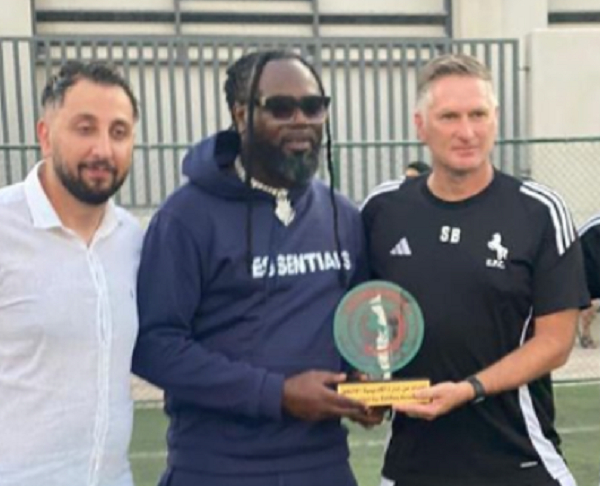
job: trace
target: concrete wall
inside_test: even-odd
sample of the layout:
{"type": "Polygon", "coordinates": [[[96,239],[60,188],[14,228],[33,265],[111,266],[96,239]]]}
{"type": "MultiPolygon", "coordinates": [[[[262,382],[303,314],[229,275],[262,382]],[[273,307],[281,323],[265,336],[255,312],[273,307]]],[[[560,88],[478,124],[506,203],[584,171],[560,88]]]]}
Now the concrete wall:
{"type": "MultiPolygon", "coordinates": [[[[600,12],[600,0],[451,0],[454,22],[454,35],[461,38],[521,37],[535,28],[545,28],[549,15],[555,13],[571,13],[600,12]]],[[[321,14],[394,15],[400,14],[411,15],[443,14],[445,7],[444,0],[332,0],[318,0],[321,14]]],[[[175,0],[136,0],[130,3],[119,0],[35,0],[36,9],[47,11],[73,10],[82,11],[114,11],[123,10],[173,12],[175,0]]],[[[285,0],[278,1],[268,0],[198,0],[183,3],[183,8],[188,11],[221,12],[274,12],[303,13],[310,10],[310,0],[304,2],[285,0]]],[[[54,22],[44,22],[39,25],[39,33],[67,34],[88,32],[103,33],[150,33],[169,34],[174,32],[172,23],[111,23],[85,24],[54,22]]],[[[322,35],[353,36],[445,36],[444,27],[419,24],[403,26],[357,24],[359,25],[324,25],[322,35]]],[[[270,24],[237,26],[233,33],[229,24],[208,24],[186,26],[186,34],[201,34],[284,35],[312,35],[309,27],[270,24]]],[[[0,35],[9,34],[16,28],[20,32],[19,24],[30,15],[30,0],[0,0],[0,4],[11,13],[0,20],[0,35]]],[[[597,27],[598,24],[582,22],[572,24],[563,20],[551,25],[554,29],[597,27]]]]}
{"type": "Polygon", "coordinates": [[[32,35],[32,27],[33,23],[32,18],[31,5],[29,0],[13,1],[15,0],[0,0],[0,12],[3,12],[0,16],[0,37],[5,36],[7,37],[22,36],[26,37],[32,35]]]}
{"type": "Polygon", "coordinates": [[[367,1],[361,0],[319,0],[319,9],[321,13],[376,13],[380,14],[387,13],[415,14],[426,13],[443,13],[444,9],[444,0],[406,0],[402,1],[392,0],[371,0],[367,1]]]}
{"type": "MultiPolygon", "coordinates": [[[[600,29],[555,30],[544,29],[533,32],[528,37],[528,80],[526,97],[528,101],[528,132],[531,137],[561,137],[600,136],[600,59],[597,48],[600,43],[600,29]]],[[[533,177],[558,189],[567,200],[579,223],[600,209],[600,193],[597,188],[600,177],[600,143],[591,144],[579,143],[561,149],[560,145],[552,144],[538,147],[530,152],[533,177]]]]}
{"type": "MultiPolygon", "coordinates": [[[[148,10],[173,11],[174,0],[138,0],[127,2],[120,0],[103,0],[99,1],[93,0],[35,0],[35,5],[37,10],[103,10],[111,11],[118,10],[148,10]]],[[[30,0],[6,0],[15,3],[25,2],[30,0]]]]}
{"type": "Polygon", "coordinates": [[[547,23],[548,8],[547,0],[476,0],[453,0],[453,33],[455,37],[462,38],[521,38],[534,28],[545,27],[547,23]]]}
{"type": "Polygon", "coordinates": [[[527,97],[530,103],[528,125],[530,135],[534,137],[550,137],[600,135],[600,56],[597,49],[600,44],[600,29],[579,30],[538,30],[528,36],[529,58],[529,79],[527,97]]]}
{"type": "Polygon", "coordinates": [[[550,11],[596,11],[600,10],[600,0],[548,0],[548,6],[550,11]]]}
{"type": "MultiPolygon", "coordinates": [[[[372,0],[368,2],[361,0],[319,0],[319,10],[322,15],[375,15],[379,16],[444,14],[444,0],[372,0]]],[[[232,13],[296,14],[312,16],[312,1],[284,0],[255,0],[251,2],[244,0],[198,0],[181,3],[183,12],[232,13]]],[[[284,24],[267,22],[263,24],[198,22],[199,23],[184,23],[182,33],[193,35],[252,35],[275,36],[300,36],[309,37],[313,35],[312,22],[301,24],[284,24]]],[[[37,31],[41,34],[75,34],[92,32],[100,34],[175,34],[175,27],[172,22],[131,22],[125,23],[107,22],[103,23],[45,22],[37,23],[37,31]]],[[[361,22],[340,25],[324,23],[321,27],[321,35],[349,37],[366,36],[416,37],[445,36],[444,27],[439,25],[428,25],[422,22],[409,25],[396,25],[391,20],[389,24],[361,22]]],[[[123,2],[119,0],[105,0],[101,2],[93,0],[35,0],[37,10],[50,12],[57,11],[127,11],[174,12],[174,0],[136,0],[132,2],[123,2]]]]}

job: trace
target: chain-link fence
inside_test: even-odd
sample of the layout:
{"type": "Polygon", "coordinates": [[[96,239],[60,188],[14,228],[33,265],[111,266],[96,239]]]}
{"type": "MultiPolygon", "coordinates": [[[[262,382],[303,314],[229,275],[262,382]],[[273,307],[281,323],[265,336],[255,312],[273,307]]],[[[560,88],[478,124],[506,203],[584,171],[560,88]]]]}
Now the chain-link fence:
{"type": "MultiPolygon", "coordinates": [[[[530,178],[554,188],[564,197],[572,212],[577,225],[581,226],[589,217],[600,211],[600,195],[595,183],[600,177],[600,137],[578,137],[570,138],[502,140],[497,143],[493,156],[494,164],[505,172],[520,178],[530,178]]],[[[417,142],[395,142],[339,142],[334,145],[334,159],[338,180],[335,184],[356,203],[362,201],[375,186],[383,181],[399,178],[408,163],[418,160],[429,162],[429,154],[425,147],[417,142]]]]}

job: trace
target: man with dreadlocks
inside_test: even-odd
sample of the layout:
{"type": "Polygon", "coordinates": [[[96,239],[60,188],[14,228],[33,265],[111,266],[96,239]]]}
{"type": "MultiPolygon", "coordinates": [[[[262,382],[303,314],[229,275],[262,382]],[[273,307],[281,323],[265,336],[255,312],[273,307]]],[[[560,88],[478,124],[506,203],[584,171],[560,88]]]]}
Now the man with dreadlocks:
{"type": "MultiPolygon", "coordinates": [[[[288,52],[270,51],[243,56],[229,69],[225,89],[233,121],[232,129],[216,134],[193,147],[183,161],[183,171],[190,181],[171,196],[153,218],[145,240],[139,277],[140,334],[134,355],[133,371],[166,391],[166,411],[170,418],[168,468],[163,476],[161,485],[254,486],[356,486],[349,466],[346,433],[339,420],[345,416],[369,425],[378,419],[361,405],[338,395],[332,388],[346,378],[333,339],[332,323],[334,310],[347,289],[364,275],[362,226],[358,212],[352,204],[315,178],[329,102],[317,73],[303,58],[288,52]]],[[[328,167],[332,178],[330,147],[328,139],[328,167]]]]}

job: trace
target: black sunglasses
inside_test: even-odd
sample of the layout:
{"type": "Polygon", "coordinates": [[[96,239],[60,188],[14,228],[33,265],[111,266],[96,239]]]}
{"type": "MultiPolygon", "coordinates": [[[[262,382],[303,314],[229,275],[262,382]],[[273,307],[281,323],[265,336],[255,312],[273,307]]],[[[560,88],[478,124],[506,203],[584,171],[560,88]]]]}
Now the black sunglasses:
{"type": "Polygon", "coordinates": [[[330,96],[310,95],[297,98],[292,96],[282,95],[275,95],[268,97],[263,97],[256,100],[256,105],[260,108],[268,112],[276,119],[282,121],[290,121],[294,116],[297,109],[301,110],[306,118],[312,121],[320,121],[324,119],[331,100],[330,96]]]}

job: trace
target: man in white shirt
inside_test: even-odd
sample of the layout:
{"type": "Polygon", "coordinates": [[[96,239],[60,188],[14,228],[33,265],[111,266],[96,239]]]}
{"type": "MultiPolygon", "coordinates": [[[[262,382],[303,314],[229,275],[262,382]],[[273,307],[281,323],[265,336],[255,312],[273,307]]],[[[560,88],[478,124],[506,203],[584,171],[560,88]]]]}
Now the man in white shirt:
{"type": "Polygon", "coordinates": [[[138,117],[137,101],[126,81],[110,66],[100,63],[68,62],[49,80],[42,94],[43,114],[36,128],[44,160],[35,166],[23,182],[0,189],[0,486],[129,486],[133,484],[127,454],[132,425],[132,404],[129,386],[130,363],[137,330],[135,286],[142,232],[134,218],[109,200],[124,181],[132,161],[135,123],[138,117]]]}

